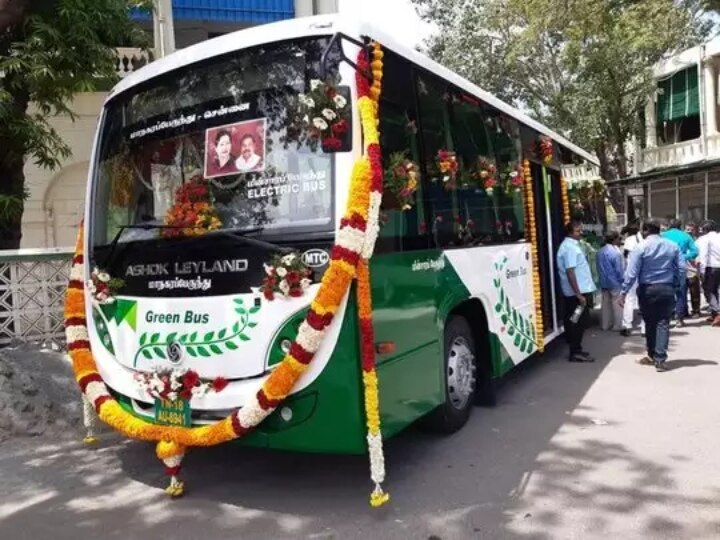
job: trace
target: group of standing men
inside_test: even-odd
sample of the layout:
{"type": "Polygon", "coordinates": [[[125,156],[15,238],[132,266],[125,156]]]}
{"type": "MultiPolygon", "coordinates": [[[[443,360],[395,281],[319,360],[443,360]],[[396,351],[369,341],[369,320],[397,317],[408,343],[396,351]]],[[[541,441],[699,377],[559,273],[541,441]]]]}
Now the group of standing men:
{"type": "MultiPolygon", "coordinates": [[[[720,328],[720,235],[717,224],[707,220],[699,231],[693,224],[688,224],[684,231],[679,220],[671,220],[665,228],[657,220],[649,220],[642,224],[642,229],[628,227],[623,235],[616,232],[609,232],[597,257],[597,267],[602,297],[602,329],[607,330],[613,329],[628,337],[632,328],[636,310],[641,311],[641,331],[646,337],[647,355],[639,360],[641,364],[654,365],[657,371],[666,371],[666,365],[671,319],[675,319],[676,325],[681,326],[689,315],[700,316],[700,291],[702,287],[710,310],[709,323],[720,328]],[[690,292],[692,313],[688,313],[688,291],[690,292]]],[[[565,316],[564,321],[566,336],[570,349],[569,361],[586,362],[595,360],[582,349],[582,339],[596,288],[588,262],[579,242],[582,235],[582,224],[577,220],[566,225],[567,236],[561,245],[557,255],[557,263],[564,300],[565,316]]]]}

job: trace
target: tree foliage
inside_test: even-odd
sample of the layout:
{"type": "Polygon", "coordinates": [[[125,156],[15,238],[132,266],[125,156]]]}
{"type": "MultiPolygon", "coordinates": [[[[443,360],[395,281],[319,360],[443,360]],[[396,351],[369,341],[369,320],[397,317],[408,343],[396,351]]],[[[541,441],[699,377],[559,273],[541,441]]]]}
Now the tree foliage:
{"type": "Polygon", "coordinates": [[[0,0],[1,11],[0,22],[0,208],[0,249],[18,247],[20,239],[20,224],[24,201],[27,196],[23,172],[25,161],[29,159],[38,165],[50,169],[56,168],[71,152],[50,122],[51,117],[58,115],[76,116],[68,105],[76,93],[96,90],[99,82],[116,77],[115,47],[126,45],[144,45],[147,38],[129,17],[129,7],[136,7],[137,2],[124,0],[0,0]]]}
{"type": "Polygon", "coordinates": [[[627,169],[625,146],[632,136],[642,132],[641,112],[653,88],[652,66],[666,54],[699,43],[710,31],[710,24],[702,18],[703,8],[701,0],[488,0],[481,2],[461,0],[413,0],[424,18],[435,23],[439,31],[427,42],[429,53],[438,61],[514,105],[524,109],[544,123],[557,129],[580,145],[595,151],[601,161],[604,177],[624,176],[627,169]]]}

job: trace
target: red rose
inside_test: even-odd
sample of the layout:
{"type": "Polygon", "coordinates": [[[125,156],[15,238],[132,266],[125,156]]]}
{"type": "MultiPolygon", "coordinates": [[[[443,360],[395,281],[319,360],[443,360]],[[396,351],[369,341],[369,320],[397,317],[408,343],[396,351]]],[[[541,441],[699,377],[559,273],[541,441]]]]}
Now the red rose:
{"type": "Polygon", "coordinates": [[[393,171],[396,176],[403,178],[407,176],[405,167],[401,165],[400,166],[396,166],[393,171]]]}
{"type": "Polygon", "coordinates": [[[326,91],[326,95],[330,98],[332,99],[333,98],[337,95],[337,91],[333,87],[329,86],[326,91]]]}
{"type": "Polygon", "coordinates": [[[287,280],[288,284],[292,286],[297,284],[300,282],[300,278],[299,274],[295,271],[291,271],[289,272],[288,272],[285,279],[287,280]]]}
{"type": "Polygon", "coordinates": [[[299,287],[291,287],[289,290],[288,295],[291,297],[300,297],[304,294],[303,293],[302,289],[299,287]]]}
{"type": "Polygon", "coordinates": [[[274,293],[272,289],[270,288],[266,288],[263,290],[263,294],[266,300],[273,300],[274,298],[274,293]]]}
{"type": "Polygon", "coordinates": [[[190,388],[185,388],[181,390],[178,394],[180,398],[186,401],[189,401],[192,397],[192,393],[190,388]]]}
{"type": "Polygon", "coordinates": [[[336,137],[332,136],[322,138],[322,146],[323,150],[327,152],[340,150],[342,147],[342,141],[336,137]]]}
{"type": "Polygon", "coordinates": [[[346,133],[348,130],[348,126],[346,120],[340,120],[331,126],[331,131],[335,136],[339,136],[346,133]]]}
{"type": "Polygon", "coordinates": [[[200,382],[200,378],[197,372],[193,371],[194,370],[189,370],[184,374],[182,378],[182,382],[184,387],[190,389],[196,386],[200,382]]]}
{"type": "Polygon", "coordinates": [[[215,392],[219,392],[223,390],[228,384],[228,380],[222,377],[216,377],[212,382],[212,388],[215,392]]]}

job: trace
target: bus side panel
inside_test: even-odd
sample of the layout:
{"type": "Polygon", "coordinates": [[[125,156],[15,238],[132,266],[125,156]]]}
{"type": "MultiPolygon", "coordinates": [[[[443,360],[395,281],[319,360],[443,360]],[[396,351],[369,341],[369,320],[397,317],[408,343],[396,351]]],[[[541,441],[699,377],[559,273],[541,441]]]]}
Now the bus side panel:
{"type": "Polygon", "coordinates": [[[367,452],[365,422],[362,390],[358,332],[355,299],[351,294],[339,338],[331,358],[324,370],[314,382],[304,390],[289,397],[252,433],[237,442],[243,445],[304,452],[361,454],[367,452]],[[289,417],[288,408],[291,412],[290,420],[285,419],[289,417]]]}
{"type": "Polygon", "coordinates": [[[443,260],[440,250],[421,251],[375,255],[371,260],[373,315],[376,343],[394,343],[394,351],[377,355],[383,435],[389,436],[399,431],[443,402],[445,396],[442,375],[442,326],[438,321],[438,292],[442,290],[442,279],[439,267],[443,260]]]}

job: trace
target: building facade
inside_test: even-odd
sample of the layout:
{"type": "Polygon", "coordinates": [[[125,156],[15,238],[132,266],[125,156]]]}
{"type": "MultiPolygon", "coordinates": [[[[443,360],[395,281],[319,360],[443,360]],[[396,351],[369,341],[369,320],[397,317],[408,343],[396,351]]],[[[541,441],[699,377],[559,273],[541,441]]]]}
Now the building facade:
{"type": "Polygon", "coordinates": [[[654,67],[656,90],[649,98],[645,111],[646,138],[635,145],[631,177],[609,184],[615,200],[622,201],[629,216],[667,219],[676,217],[686,221],[700,222],[705,219],[720,220],[720,133],[718,129],[720,60],[720,36],[702,45],[685,51],[661,62],[654,67]]]}
{"type": "MultiPolygon", "coordinates": [[[[99,115],[107,92],[78,93],[70,105],[77,117],[74,121],[64,116],[52,118],[50,122],[73,151],[71,156],[63,161],[57,170],[49,171],[28,162],[25,168],[26,182],[31,196],[24,207],[22,248],[48,248],[72,246],[83,211],[91,148],[99,115]]],[[[181,48],[251,26],[292,18],[337,12],[337,0],[171,0],[165,0],[165,4],[172,5],[172,23],[175,48],[181,48]]],[[[131,48],[118,48],[117,72],[120,78],[126,76],[151,60],[156,49],[146,52],[131,48]]],[[[153,25],[153,18],[139,13],[134,13],[139,25],[155,38],[155,44],[159,43],[157,25],[153,25]]]]}

